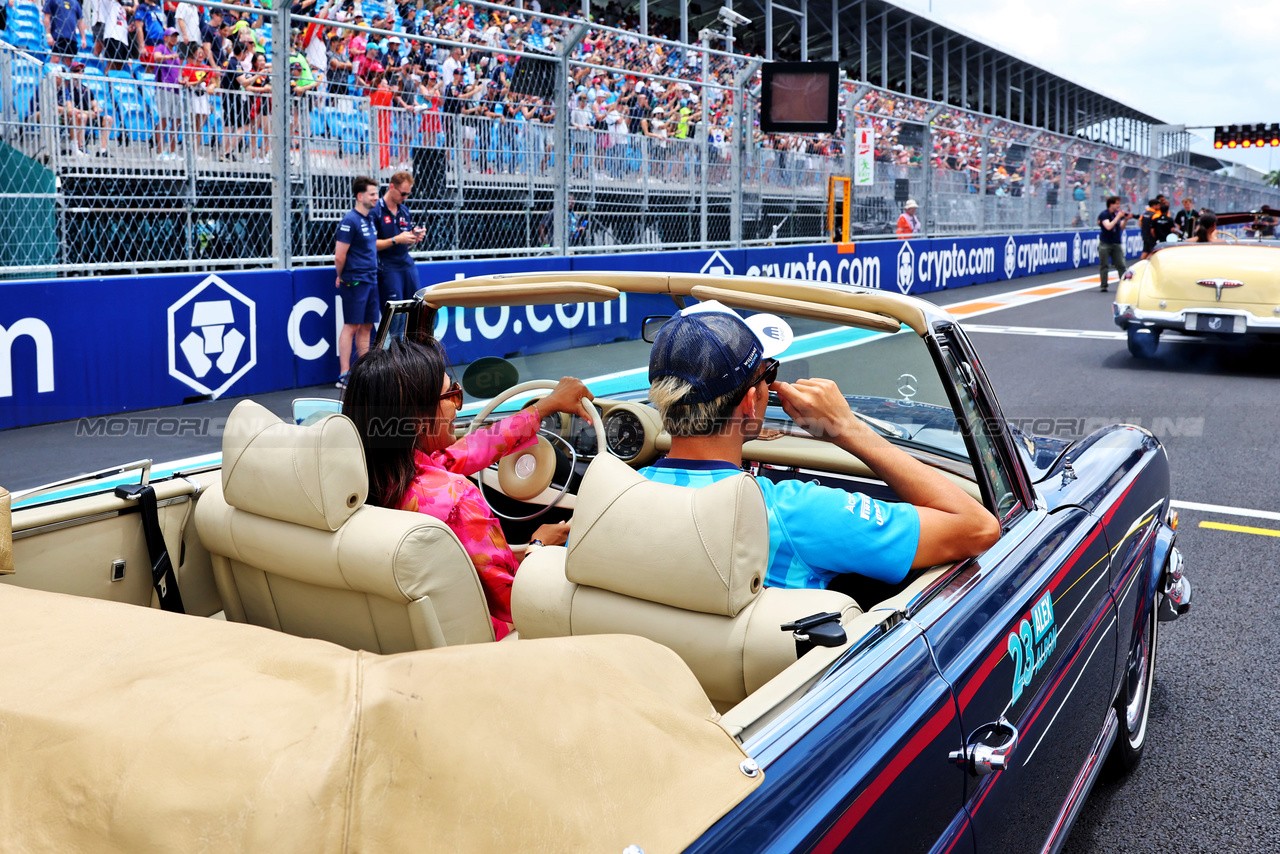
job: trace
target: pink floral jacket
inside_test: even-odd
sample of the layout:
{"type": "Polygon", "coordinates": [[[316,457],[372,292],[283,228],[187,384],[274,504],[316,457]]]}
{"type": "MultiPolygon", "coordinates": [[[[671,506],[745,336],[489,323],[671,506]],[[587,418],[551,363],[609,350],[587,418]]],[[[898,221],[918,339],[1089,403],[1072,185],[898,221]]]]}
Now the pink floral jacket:
{"type": "Polygon", "coordinates": [[[482,584],[498,640],[507,635],[512,618],[510,605],[513,577],[519,563],[509,546],[500,525],[475,484],[466,477],[487,467],[503,456],[534,444],[539,423],[538,411],[529,409],[467,436],[443,450],[431,453],[415,452],[417,475],[402,499],[400,509],[428,514],[446,523],[457,536],[472,559],[482,584]]]}

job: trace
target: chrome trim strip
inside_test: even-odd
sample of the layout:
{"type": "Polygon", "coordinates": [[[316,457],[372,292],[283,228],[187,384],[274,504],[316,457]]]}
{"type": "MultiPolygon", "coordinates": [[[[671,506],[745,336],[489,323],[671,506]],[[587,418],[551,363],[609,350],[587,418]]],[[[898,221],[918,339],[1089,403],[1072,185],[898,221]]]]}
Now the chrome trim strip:
{"type": "Polygon", "coordinates": [[[1113,705],[1108,710],[1102,730],[1083,766],[1077,776],[1065,802],[1041,850],[1041,854],[1058,854],[1068,839],[1070,830],[1091,789],[1116,738],[1118,731],[1118,716],[1113,705]]]}
{"type": "MultiPolygon", "coordinates": [[[[33,536],[114,518],[124,514],[136,512],[136,505],[115,510],[111,510],[87,516],[70,519],[14,532],[12,538],[15,541],[33,536]]],[[[157,501],[157,508],[162,508],[167,506],[192,500],[198,493],[198,487],[196,492],[191,494],[185,494],[157,501]]]]}
{"type": "Polygon", "coordinates": [[[1155,323],[1165,328],[1186,329],[1186,314],[1208,314],[1243,317],[1246,322],[1246,332],[1258,330],[1280,330],[1280,318],[1264,318],[1245,310],[1225,308],[1215,304],[1202,307],[1193,307],[1174,312],[1168,311],[1142,310],[1131,306],[1125,312],[1117,314],[1118,319],[1125,319],[1131,322],[1155,323]]]}
{"type": "Polygon", "coordinates": [[[125,464],[67,478],[35,488],[14,493],[11,498],[15,504],[21,501],[79,483],[116,476],[135,470],[142,470],[141,483],[145,486],[149,481],[149,476],[152,463],[152,459],[144,459],[125,464]]]}

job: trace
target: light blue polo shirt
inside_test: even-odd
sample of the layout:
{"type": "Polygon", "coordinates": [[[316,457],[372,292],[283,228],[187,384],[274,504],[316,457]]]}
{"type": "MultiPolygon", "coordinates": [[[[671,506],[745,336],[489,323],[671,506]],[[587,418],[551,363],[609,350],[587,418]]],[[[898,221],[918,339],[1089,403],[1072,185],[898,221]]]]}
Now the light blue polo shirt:
{"type": "MultiPolygon", "coordinates": [[[[856,573],[890,583],[900,583],[910,569],[918,547],[920,527],[918,512],[912,504],[883,502],[865,495],[794,479],[777,483],[757,477],[768,511],[770,553],[765,585],[784,588],[825,588],[839,574],[856,573]]],[[[685,487],[703,487],[743,472],[729,462],[665,459],[639,471],[652,481],[685,487]]]]}

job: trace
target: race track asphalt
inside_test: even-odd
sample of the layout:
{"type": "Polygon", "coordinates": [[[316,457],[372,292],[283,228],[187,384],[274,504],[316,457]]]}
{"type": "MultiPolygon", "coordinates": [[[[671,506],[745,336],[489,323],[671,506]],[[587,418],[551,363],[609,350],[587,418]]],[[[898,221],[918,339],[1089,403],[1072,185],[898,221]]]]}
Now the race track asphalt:
{"type": "MultiPolygon", "coordinates": [[[[1280,535],[1280,521],[1182,510],[1178,541],[1195,591],[1193,611],[1178,622],[1161,626],[1148,744],[1142,764],[1124,780],[1099,783],[1082,810],[1065,848],[1071,854],[1087,852],[1280,852],[1280,584],[1280,536],[1201,527],[1204,522],[1256,528],[1280,535]]],[[[1268,511],[1280,511],[1280,456],[1275,447],[1280,425],[1280,347],[1163,341],[1154,361],[1135,361],[1120,337],[1080,337],[1079,333],[1118,333],[1111,321],[1111,297],[1089,289],[977,316],[965,322],[1009,419],[1070,438],[1102,423],[1135,422],[1156,431],[1169,451],[1175,500],[1268,511]]],[[[170,460],[219,450],[218,436],[76,437],[76,421],[0,432],[4,485],[13,491],[130,459],[170,460]]],[[[939,293],[927,298],[942,305],[1075,278],[1065,272],[939,293]]],[[[240,399],[228,399],[143,414],[206,418],[215,426],[240,399]]],[[[255,395],[255,399],[287,418],[291,398],[311,393],[336,397],[333,387],[255,395]]]]}

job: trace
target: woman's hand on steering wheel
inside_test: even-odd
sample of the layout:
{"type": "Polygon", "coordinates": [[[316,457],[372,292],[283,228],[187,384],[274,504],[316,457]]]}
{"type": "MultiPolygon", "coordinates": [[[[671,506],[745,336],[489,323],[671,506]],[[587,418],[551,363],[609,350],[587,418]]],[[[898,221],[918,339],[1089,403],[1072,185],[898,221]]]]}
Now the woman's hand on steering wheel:
{"type": "Polygon", "coordinates": [[[538,401],[536,406],[541,417],[562,412],[583,417],[590,420],[592,415],[583,404],[581,399],[593,400],[594,396],[581,380],[573,377],[562,377],[550,394],[538,401]]]}

